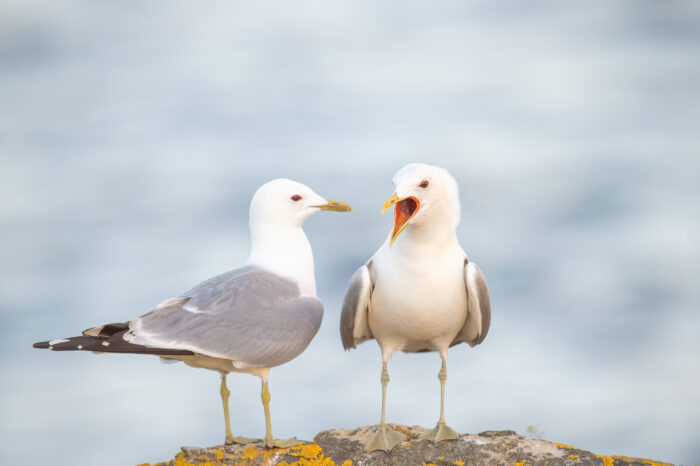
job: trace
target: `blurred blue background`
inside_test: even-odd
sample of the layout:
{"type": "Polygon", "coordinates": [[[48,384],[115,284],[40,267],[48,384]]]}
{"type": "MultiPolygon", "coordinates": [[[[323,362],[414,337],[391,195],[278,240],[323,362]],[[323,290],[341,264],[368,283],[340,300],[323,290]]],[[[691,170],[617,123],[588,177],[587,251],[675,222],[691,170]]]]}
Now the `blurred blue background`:
{"type": "MultiPolygon", "coordinates": [[[[310,438],[321,429],[377,424],[380,405],[380,355],[374,341],[343,353],[337,332],[341,299],[351,273],[375,251],[391,228],[391,216],[380,216],[381,204],[392,193],[391,176],[407,162],[420,161],[447,167],[460,183],[463,214],[458,233],[463,247],[486,274],[492,293],[493,319],[490,336],[475,350],[462,345],[450,351],[447,409],[449,424],[464,433],[509,428],[525,434],[528,424],[546,438],[602,453],[642,456],[686,464],[700,463],[700,205],[700,7],[693,1],[491,2],[340,1],[182,2],[4,1],[0,3],[0,300],[2,347],[0,390],[1,464],[121,465],[169,459],[183,445],[214,445],[224,439],[218,375],[179,364],[165,366],[153,357],[52,353],[31,349],[33,341],[73,335],[91,325],[129,319],[210,276],[241,265],[248,255],[247,209],[252,193],[263,182],[282,175],[306,183],[323,196],[351,203],[354,214],[317,214],[304,226],[315,252],[318,293],[327,306],[323,327],[305,354],[271,373],[273,430],[277,436],[310,438]]],[[[395,422],[433,426],[439,413],[438,356],[397,354],[390,363],[388,419],[395,422]]],[[[262,437],[264,430],[258,378],[232,374],[229,379],[234,434],[262,437]]]]}

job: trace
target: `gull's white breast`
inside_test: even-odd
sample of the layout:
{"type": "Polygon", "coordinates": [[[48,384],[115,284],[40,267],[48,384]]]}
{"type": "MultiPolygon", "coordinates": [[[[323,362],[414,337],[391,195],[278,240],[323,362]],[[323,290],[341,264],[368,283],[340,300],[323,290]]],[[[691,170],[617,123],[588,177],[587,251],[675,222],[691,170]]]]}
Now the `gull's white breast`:
{"type": "Polygon", "coordinates": [[[464,253],[456,242],[438,251],[422,251],[418,254],[406,253],[406,249],[382,247],[373,260],[373,265],[376,269],[375,284],[370,303],[369,316],[370,329],[385,353],[395,351],[446,350],[464,324],[467,314],[467,297],[464,276],[464,253]]]}

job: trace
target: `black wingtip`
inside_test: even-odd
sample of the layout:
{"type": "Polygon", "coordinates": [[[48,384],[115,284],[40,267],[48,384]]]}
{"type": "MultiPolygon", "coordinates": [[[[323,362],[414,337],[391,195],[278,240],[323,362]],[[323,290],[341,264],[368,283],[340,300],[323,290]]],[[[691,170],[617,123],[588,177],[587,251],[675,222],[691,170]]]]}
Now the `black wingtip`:
{"type": "Polygon", "coordinates": [[[33,344],[33,346],[34,348],[47,349],[49,348],[49,341],[45,341],[41,342],[38,342],[33,344]]]}

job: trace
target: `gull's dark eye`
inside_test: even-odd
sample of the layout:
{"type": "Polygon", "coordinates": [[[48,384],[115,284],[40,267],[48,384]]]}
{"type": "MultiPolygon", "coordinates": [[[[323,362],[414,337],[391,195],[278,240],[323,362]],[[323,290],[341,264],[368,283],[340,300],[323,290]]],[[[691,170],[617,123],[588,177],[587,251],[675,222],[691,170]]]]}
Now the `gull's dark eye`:
{"type": "Polygon", "coordinates": [[[423,188],[427,188],[429,185],[429,181],[427,180],[423,180],[419,185],[419,187],[423,188]]]}
{"type": "Polygon", "coordinates": [[[295,202],[300,201],[302,198],[302,196],[296,194],[292,196],[291,197],[290,199],[295,202]]]}

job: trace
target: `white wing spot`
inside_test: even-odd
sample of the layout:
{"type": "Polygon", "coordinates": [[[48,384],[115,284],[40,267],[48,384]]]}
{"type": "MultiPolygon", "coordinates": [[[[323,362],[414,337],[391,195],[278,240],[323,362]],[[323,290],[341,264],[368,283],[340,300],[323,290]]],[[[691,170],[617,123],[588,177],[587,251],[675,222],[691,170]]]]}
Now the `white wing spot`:
{"type": "Polygon", "coordinates": [[[70,341],[67,339],[53,339],[55,340],[51,340],[49,343],[50,346],[53,346],[57,344],[64,343],[70,341]]]}
{"type": "Polygon", "coordinates": [[[195,306],[187,305],[183,306],[184,311],[185,310],[192,313],[202,313],[205,312],[201,310],[195,306]]]}
{"type": "Polygon", "coordinates": [[[101,344],[106,347],[107,346],[111,345],[110,344],[109,342],[105,341],[104,340],[101,344]]]}
{"type": "Polygon", "coordinates": [[[53,346],[49,346],[49,349],[52,350],[53,350],[53,346]]]}
{"type": "Polygon", "coordinates": [[[153,310],[157,310],[161,309],[175,305],[181,304],[186,302],[191,298],[189,297],[180,297],[178,298],[170,298],[163,301],[157,305],[153,310]]]}
{"type": "Polygon", "coordinates": [[[78,345],[77,348],[78,350],[82,350],[83,348],[83,346],[82,345],[78,345]]]}

